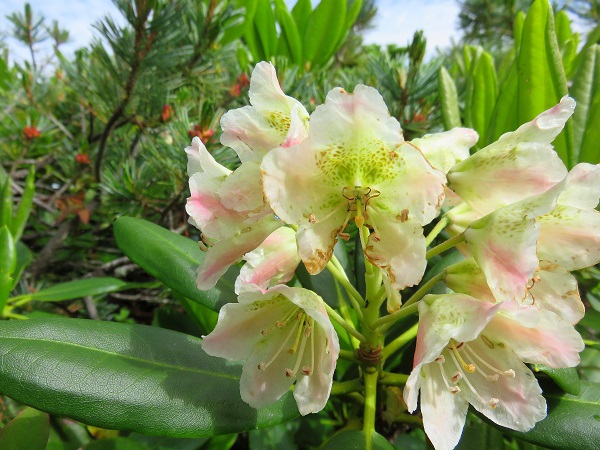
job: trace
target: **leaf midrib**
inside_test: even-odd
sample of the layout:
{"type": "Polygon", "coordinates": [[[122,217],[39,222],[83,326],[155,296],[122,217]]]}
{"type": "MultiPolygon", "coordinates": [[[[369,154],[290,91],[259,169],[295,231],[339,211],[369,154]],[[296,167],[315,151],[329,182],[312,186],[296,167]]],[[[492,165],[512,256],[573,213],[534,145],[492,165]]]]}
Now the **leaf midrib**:
{"type": "MultiPolygon", "coordinates": [[[[53,340],[36,338],[37,339],[18,337],[8,337],[0,337],[0,341],[3,340],[28,341],[33,342],[45,342],[57,345],[70,346],[101,353],[122,358],[127,360],[149,364],[152,364],[159,367],[168,368],[200,374],[236,380],[240,380],[240,377],[221,373],[216,373],[203,370],[186,367],[177,366],[172,364],[167,364],[143,359],[132,356],[92,347],[87,347],[83,345],[70,342],[66,342],[53,340]]],[[[4,355],[0,355],[0,359],[3,359],[4,355]]]]}

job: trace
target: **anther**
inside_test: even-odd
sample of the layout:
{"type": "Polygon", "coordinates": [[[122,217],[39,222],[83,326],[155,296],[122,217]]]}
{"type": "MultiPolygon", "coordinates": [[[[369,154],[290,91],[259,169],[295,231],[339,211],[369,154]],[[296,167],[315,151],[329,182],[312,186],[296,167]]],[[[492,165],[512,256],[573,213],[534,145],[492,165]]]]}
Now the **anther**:
{"type": "Polygon", "coordinates": [[[293,373],[292,369],[287,368],[286,367],[285,372],[286,377],[290,378],[294,376],[294,371],[293,373]]]}
{"type": "Polygon", "coordinates": [[[266,366],[265,363],[262,362],[258,364],[258,369],[261,370],[265,370],[266,366]]]}
{"type": "Polygon", "coordinates": [[[311,368],[307,366],[303,366],[301,370],[304,375],[309,376],[313,373],[312,372],[311,368]]]}
{"type": "Polygon", "coordinates": [[[348,241],[350,238],[350,234],[345,232],[339,232],[338,235],[340,238],[346,241],[348,241]]]}
{"type": "Polygon", "coordinates": [[[262,335],[264,336],[268,334],[269,332],[269,330],[267,329],[263,329],[261,332],[262,335]]]}
{"type": "Polygon", "coordinates": [[[313,224],[316,223],[316,218],[314,214],[310,214],[308,218],[308,221],[313,224]]]}
{"type": "Polygon", "coordinates": [[[452,394],[456,394],[461,392],[461,389],[457,386],[451,386],[450,389],[449,389],[452,394]]]}
{"type": "Polygon", "coordinates": [[[457,373],[456,371],[451,379],[452,382],[456,384],[462,377],[462,375],[461,373],[457,371],[457,373]]]}
{"type": "Polygon", "coordinates": [[[498,406],[499,402],[499,399],[495,398],[491,398],[487,403],[487,405],[493,409],[494,409],[498,406]]]}

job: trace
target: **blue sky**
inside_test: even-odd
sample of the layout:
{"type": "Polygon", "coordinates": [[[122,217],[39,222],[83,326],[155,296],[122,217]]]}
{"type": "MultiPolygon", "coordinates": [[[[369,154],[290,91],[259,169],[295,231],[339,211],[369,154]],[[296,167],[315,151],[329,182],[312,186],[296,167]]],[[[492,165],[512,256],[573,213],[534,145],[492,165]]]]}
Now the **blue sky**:
{"type": "MultiPolygon", "coordinates": [[[[432,53],[434,48],[448,46],[451,37],[458,38],[456,29],[458,9],[457,0],[378,0],[379,11],[376,20],[376,28],[367,32],[365,36],[367,43],[387,44],[392,43],[403,45],[410,41],[414,32],[419,29],[423,29],[428,40],[428,53],[432,53]]],[[[119,16],[111,0],[28,0],[35,14],[43,14],[49,26],[53,19],[70,32],[70,42],[63,47],[63,52],[69,54],[90,42],[95,32],[91,25],[107,14],[119,16]]],[[[0,23],[0,33],[6,33],[11,25],[5,16],[16,11],[22,12],[26,2],[22,0],[2,0],[0,23]]],[[[5,39],[11,50],[11,56],[17,59],[28,58],[28,49],[9,39],[5,39]]],[[[296,0],[286,0],[287,3],[293,5],[296,0]]]]}

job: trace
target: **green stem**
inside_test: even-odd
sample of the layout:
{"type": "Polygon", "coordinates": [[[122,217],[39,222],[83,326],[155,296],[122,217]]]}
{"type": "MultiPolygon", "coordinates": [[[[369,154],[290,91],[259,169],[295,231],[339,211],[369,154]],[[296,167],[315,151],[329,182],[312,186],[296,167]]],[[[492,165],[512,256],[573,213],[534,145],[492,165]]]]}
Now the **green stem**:
{"type": "Polygon", "coordinates": [[[447,216],[443,216],[440,220],[434,227],[426,238],[426,246],[429,246],[433,241],[449,223],[449,220],[447,216]]]}
{"type": "Polygon", "coordinates": [[[382,372],[379,382],[384,385],[395,386],[404,386],[408,379],[409,375],[391,373],[389,372],[382,372]]]}
{"type": "MultiPolygon", "coordinates": [[[[351,317],[349,308],[345,298],[341,290],[339,283],[335,279],[334,281],[338,298],[338,301],[340,313],[342,317],[347,323],[352,324],[355,329],[356,325],[352,317],[351,317]]],[[[350,336],[350,339],[352,346],[355,350],[358,349],[360,344],[358,340],[352,336],[350,336]]],[[[362,322],[362,312],[359,306],[355,305],[356,312],[358,317],[362,322]]]]}
{"type": "Polygon", "coordinates": [[[382,360],[386,360],[390,356],[403,347],[415,338],[417,334],[418,328],[418,323],[417,323],[395,339],[385,346],[382,353],[382,360]]]}
{"type": "Polygon", "coordinates": [[[418,304],[414,304],[406,307],[403,307],[399,310],[393,313],[378,319],[372,323],[372,328],[380,328],[385,325],[392,324],[399,319],[406,316],[416,313],[418,310],[418,304]]]}
{"type": "Polygon", "coordinates": [[[378,376],[378,372],[375,370],[371,372],[367,371],[364,372],[364,378],[365,400],[363,422],[363,430],[366,434],[367,442],[371,441],[371,434],[375,431],[376,409],[376,396],[378,376]]]}
{"type": "Polygon", "coordinates": [[[365,388],[359,378],[351,380],[342,382],[334,382],[331,391],[331,395],[340,395],[347,394],[353,392],[360,392],[365,388]]]}
{"type": "Polygon", "coordinates": [[[323,305],[324,305],[330,317],[340,324],[349,334],[359,340],[360,342],[365,343],[367,342],[367,339],[350,324],[343,319],[336,311],[323,301],[323,305]]]}
{"type": "Polygon", "coordinates": [[[446,274],[446,270],[442,270],[441,272],[434,276],[424,284],[404,303],[403,307],[409,306],[423,298],[425,294],[431,290],[437,283],[445,279],[446,274]]]}
{"type": "Polygon", "coordinates": [[[364,300],[360,294],[352,284],[351,284],[346,275],[345,272],[338,270],[335,264],[329,261],[326,266],[333,276],[346,290],[351,298],[352,299],[357,302],[357,305],[364,306],[364,300]]]}
{"type": "Polygon", "coordinates": [[[354,351],[348,350],[340,349],[339,357],[343,359],[350,360],[348,361],[358,362],[358,360],[354,351]]]}
{"type": "Polygon", "coordinates": [[[426,255],[426,259],[430,259],[435,256],[451,248],[452,248],[461,243],[465,241],[464,234],[465,233],[461,233],[434,247],[428,251],[427,251],[426,255]]]}

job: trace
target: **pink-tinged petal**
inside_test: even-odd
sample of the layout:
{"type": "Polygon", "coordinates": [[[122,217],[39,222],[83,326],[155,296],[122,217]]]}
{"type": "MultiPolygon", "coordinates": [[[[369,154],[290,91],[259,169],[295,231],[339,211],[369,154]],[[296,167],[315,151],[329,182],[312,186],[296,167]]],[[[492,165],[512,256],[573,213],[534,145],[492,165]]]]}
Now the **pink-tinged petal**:
{"type": "Polygon", "coordinates": [[[200,173],[204,172],[211,178],[217,178],[226,177],[231,171],[217,162],[207,150],[202,142],[197,136],[192,139],[192,146],[186,147],[185,151],[188,156],[187,172],[190,177],[196,173],[200,173]]]}
{"type": "Polygon", "coordinates": [[[221,125],[223,129],[221,143],[234,149],[242,162],[253,160],[260,161],[271,150],[283,144],[287,146],[300,141],[307,135],[306,124],[309,116],[302,104],[296,100],[284,94],[278,82],[274,67],[270,63],[262,62],[257,64],[251,76],[249,95],[252,106],[248,106],[227,112],[221,119],[221,125]]]}
{"type": "Polygon", "coordinates": [[[379,197],[373,198],[368,205],[377,208],[391,218],[395,218],[405,216],[423,225],[427,224],[437,216],[444,199],[446,178],[443,172],[432,167],[425,159],[420,151],[410,143],[405,143],[395,150],[394,154],[388,158],[394,158],[393,172],[385,174],[375,174],[381,178],[375,188],[382,193],[379,197]]]}
{"type": "Polygon", "coordinates": [[[543,364],[553,368],[574,367],[580,363],[579,353],[585,348],[581,337],[571,324],[549,311],[541,310],[535,306],[521,306],[513,302],[504,302],[502,306],[501,312],[495,316],[486,329],[485,334],[492,340],[496,339],[504,341],[522,360],[530,363],[543,364]]]}
{"type": "Polygon", "coordinates": [[[564,189],[569,180],[565,180],[542,195],[532,197],[511,205],[502,208],[472,223],[464,233],[466,243],[474,258],[484,274],[491,290],[498,301],[513,300],[522,302],[526,295],[526,288],[538,265],[538,257],[536,251],[536,246],[540,232],[540,228],[536,218],[551,211],[556,204],[557,197],[564,189]]]}
{"type": "Polygon", "coordinates": [[[445,283],[448,288],[457,293],[465,294],[475,298],[489,302],[495,303],[496,300],[487,283],[484,275],[474,259],[470,258],[459,263],[450,266],[446,268],[446,272],[445,283]]]}
{"type": "Polygon", "coordinates": [[[570,172],[568,176],[570,180],[569,186],[561,194],[558,199],[558,204],[586,210],[594,210],[598,204],[600,197],[600,165],[595,165],[582,163],[575,166],[570,172]]]}
{"type": "Polygon", "coordinates": [[[498,208],[544,192],[563,179],[566,175],[566,168],[550,144],[563,128],[566,121],[574,112],[575,102],[571,99],[565,96],[557,106],[541,114],[534,120],[521,126],[514,132],[504,134],[494,143],[479,151],[454,167],[448,174],[449,186],[475,209],[481,213],[486,214],[498,208]]]}
{"type": "Polygon", "coordinates": [[[464,396],[453,394],[447,389],[443,381],[441,373],[435,362],[422,366],[423,373],[421,387],[421,410],[423,417],[424,430],[436,450],[452,450],[459,442],[465,422],[468,409],[468,403],[464,396]]]}
{"type": "Polygon", "coordinates": [[[246,254],[244,258],[247,262],[242,268],[235,284],[235,289],[237,294],[248,289],[258,288],[264,291],[270,287],[287,282],[293,277],[294,272],[300,261],[297,250],[295,233],[291,228],[283,227],[272,232],[257,249],[246,254]]]}
{"type": "MultiPolygon", "coordinates": [[[[464,379],[458,382],[461,391],[458,395],[463,395],[474,408],[499,425],[519,431],[528,431],[546,416],[546,403],[538,383],[530,369],[525,365],[508,345],[502,345],[504,341],[497,341],[487,335],[487,327],[484,332],[486,337],[468,343],[469,352],[461,351],[462,355],[477,365],[482,372],[478,371],[465,375],[475,390],[471,390],[464,379]],[[475,358],[468,358],[474,353],[500,371],[513,371],[515,375],[499,375],[495,381],[488,378],[494,372],[475,358]],[[495,406],[490,406],[490,401],[494,402],[495,406]]],[[[450,366],[449,358],[446,358],[446,365],[450,366]]],[[[446,350],[448,357],[450,352],[446,350]]]]}
{"type": "Polygon", "coordinates": [[[533,285],[529,290],[528,300],[542,310],[550,311],[571,324],[575,324],[584,317],[585,309],[579,294],[577,281],[575,277],[565,269],[553,263],[546,261],[540,261],[538,270],[535,275],[533,285]]]}
{"type": "Polygon", "coordinates": [[[207,173],[194,173],[189,181],[191,196],[187,199],[186,210],[195,226],[202,230],[203,234],[208,238],[215,239],[219,239],[237,229],[244,226],[243,223],[248,214],[232,210],[223,205],[222,200],[217,193],[223,181],[215,178],[210,178],[207,173]]]}
{"type": "Polygon", "coordinates": [[[206,253],[204,260],[197,271],[197,285],[200,290],[208,290],[215,286],[218,280],[228,269],[233,264],[240,260],[243,255],[255,249],[263,242],[266,237],[283,224],[272,216],[266,216],[243,229],[236,234],[220,240],[210,247],[206,253]]]}
{"type": "Polygon", "coordinates": [[[266,299],[258,299],[254,298],[250,301],[235,303],[229,303],[220,308],[218,321],[216,327],[208,336],[204,336],[202,346],[207,354],[237,361],[246,360],[259,340],[265,339],[261,331],[271,329],[277,321],[286,316],[293,306],[288,302],[273,302],[266,299]]]}
{"type": "Polygon", "coordinates": [[[539,218],[541,229],[538,245],[538,254],[540,259],[556,263],[568,270],[576,270],[594,265],[600,262],[600,213],[594,210],[584,210],[566,206],[558,205],[552,212],[539,218]]]}
{"type": "Polygon", "coordinates": [[[501,305],[476,299],[467,295],[459,294],[446,294],[444,295],[428,295],[419,304],[419,326],[414,361],[414,367],[434,361],[440,354],[451,339],[463,342],[475,339],[492,318],[501,305]]]}
{"type": "Polygon", "coordinates": [[[365,255],[371,263],[385,270],[390,280],[392,288],[400,290],[418,284],[422,278],[427,262],[425,257],[426,247],[422,226],[410,220],[403,222],[397,220],[391,221],[379,213],[373,212],[369,216],[369,222],[377,225],[376,231],[370,234],[365,251],[365,255]]]}
{"type": "Polygon", "coordinates": [[[423,154],[432,166],[446,173],[455,165],[470,156],[469,150],[477,141],[479,136],[475,130],[468,128],[455,128],[445,132],[424,135],[422,138],[412,140],[411,143],[420,149],[423,154]]]}
{"type": "Polygon", "coordinates": [[[266,153],[280,145],[285,138],[287,130],[272,127],[267,120],[256,111],[256,109],[250,106],[246,106],[238,109],[228,111],[221,119],[221,125],[223,132],[220,141],[224,146],[227,146],[235,150],[242,163],[248,161],[257,160],[259,162],[266,153]]]}
{"type": "Polygon", "coordinates": [[[261,179],[260,164],[254,161],[249,161],[242,164],[230,175],[223,181],[217,192],[224,206],[234,211],[245,212],[257,210],[264,206],[261,179]]]}

